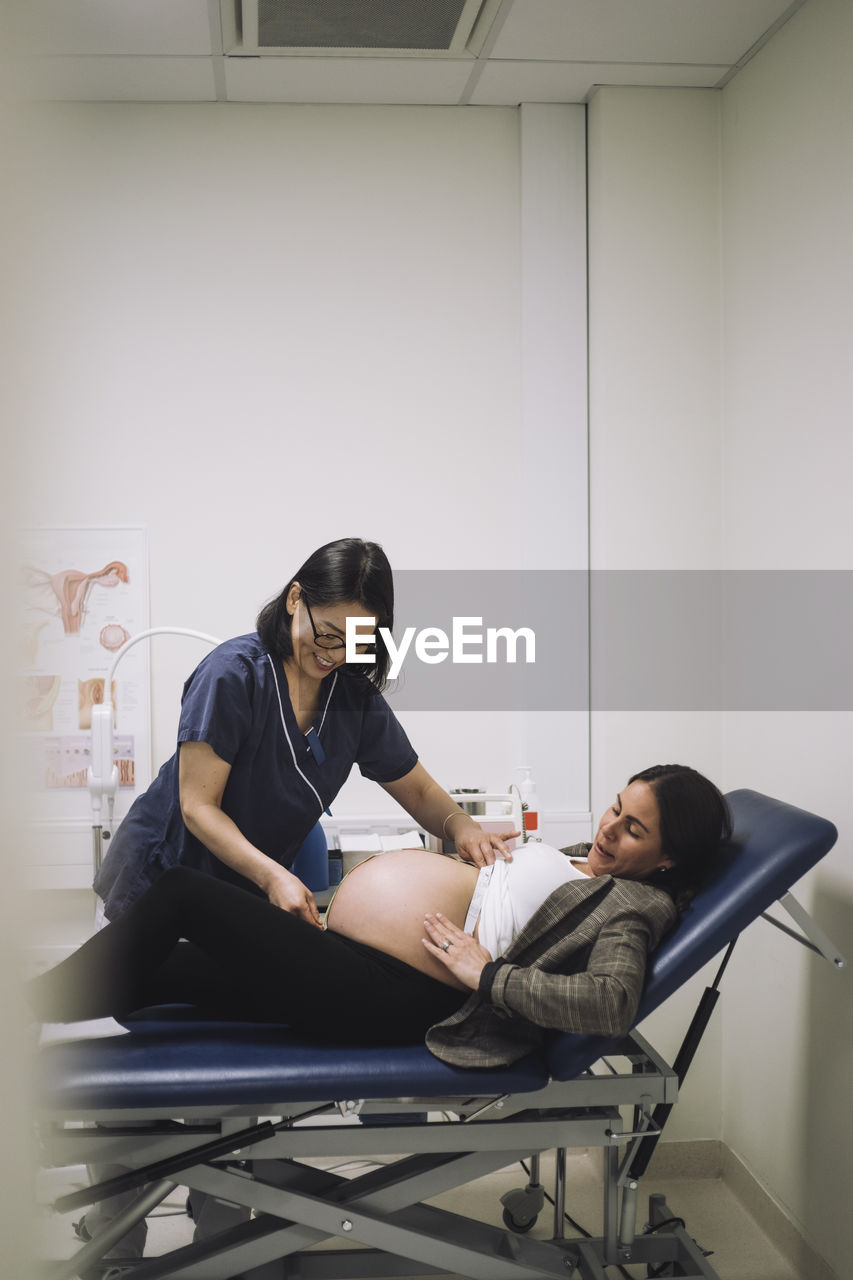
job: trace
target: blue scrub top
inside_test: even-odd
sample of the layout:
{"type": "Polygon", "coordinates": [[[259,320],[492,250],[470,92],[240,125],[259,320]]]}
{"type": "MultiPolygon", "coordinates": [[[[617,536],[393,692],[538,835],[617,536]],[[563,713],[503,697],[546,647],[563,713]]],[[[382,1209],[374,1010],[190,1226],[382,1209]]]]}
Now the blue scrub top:
{"type": "MultiPolygon", "coordinates": [[[[418,756],[383,696],[374,692],[364,677],[341,668],[324,681],[314,725],[324,757],[320,764],[297,725],[282,667],[277,669],[255,632],[221,644],[203,659],[184,686],[177,743],[203,741],[231,766],[221,805],[251,844],[282,865],[289,866],[311,828],[338,793],[355,762],[366,778],[382,783],[400,779],[414,767],[418,756]]],[[[93,885],[110,919],[117,917],[170,866],[189,865],[252,890],[256,887],[216,858],[185,826],[180,812],[177,751],[146,791],[133,804],[117,830],[93,885]]]]}

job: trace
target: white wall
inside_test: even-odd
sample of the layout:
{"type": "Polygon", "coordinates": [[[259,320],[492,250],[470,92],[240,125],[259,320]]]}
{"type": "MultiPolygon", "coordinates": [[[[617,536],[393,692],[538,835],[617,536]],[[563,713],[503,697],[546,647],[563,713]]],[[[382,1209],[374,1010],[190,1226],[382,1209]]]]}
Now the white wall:
{"type": "MultiPolygon", "coordinates": [[[[726,384],[723,439],[724,553],[726,565],[741,568],[853,569],[853,533],[848,481],[853,464],[850,298],[853,294],[853,166],[851,156],[853,9],[846,0],[810,0],[723,93],[723,236],[725,267],[724,328],[726,384]]],[[[849,1192],[853,1174],[853,968],[840,975],[783,940],[754,929],[744,938],[739,970],[754,988],[755,998],[725,1003],[724,1135],[804,1227],[805,1234],[841,1277],[849,1273],[849,1192]]],[[[853,960],[853,872],[847,852],[853,816],[849,769],[853,716],[840,711],[730,715],[725,719],[724,778],[728,785],[747,783],[826,815],[840,827],[840,842],[797,893],[834,940],[853,960]]],[[[833,627],[832,603],[812,624],[822,632],[833,627]]]]}
{"type": "MultiPolygon", "coordinates": [[[[30,1047],[25,1032],[29,1016],[21,998],[19,983],[19,959],[26,936],[26,924],[22,910],[21,851],[26,848],[25,813],[20,801],[19,751],[7,731],[0,734],[0,808],[4,820],[0,856],[3,889],[0,895],[0,1015],[3,1021],[3,1042],[0,1057],[0,1122],[4,1134],[0,1154],[0,1235],[5,1273],[26,1278],[32,1274],[32,1193],[35,1156],[28,1106],[29,1062],[30,1047]]],[[[2,463],[0,467],[0,592],[5,603],[7,624],[0,629],[0,697],[6,710],[16,705],[16,636],[9,625],[10,603],[18,589],[18,576],[7,552],[15,529],[14,511],[23,477],[13,463],[16,419],[19,412],[17,294],[9,286],[14,278],[13,265],[19,255],[20,222],[14,216],[14,186],[0,204],[0,269],[6,287],[0,293],[0,422],[2,426],[2,463]]],[[[7,176],[19,161],[12,108],[0,98],[0,167],[7,176]]],[[[0,50],[0,74],[5,68],[0,50]]]]}
{"type": "MultiPolygon", "coordinates": [[[[504,110],[68,104],[28,108],[14,187],[21,206],[15,247],[21,484],[16,518],[34,525],[145,524],[150,538],[151,623],[190,626],[224,637],[252,629],[257,611],[320,543],[353,532],[382,542],[396,570],[584,569],[587,560],[584,113],[580,106],[504,110]],[[549,458],[547,474],[530,495],[530,458],[549,458]]],[[[441,709],[400,712],[423,763],[445,786],[507,787],[519,762],[533,765],[544,808],[560,815],[588,811],[588,719],[583,711],[455,713],[441,709]]],[[[205,648],[182,639],[152,642],[154,766],[173,751],[181,683],[205,648]]],[[[395,812],[391,799],[355,772],[336,805],[336,812],[395,812]]],[[[88,832],[80,826],[80,884],[88,883],[88,832]]]]}
{"type": "MultiPolygon", "coordinates": [[[[601,580],[612,571],[708,569],[718,565],[720,540],[719,311],[720,306],[718,96],[710,91],[604,89],[597,92],[589,107],[590,455],[590,547],[593,572],[601,580]]],[[[592,812],[598,816],[632,773],[657,762],[686,762],[718,781],[721,774],[721,726],[718,712],[666,711],[630,712],[603,708],[592,712],[592,812]]],[[[716,1022],[667,1129],[668,1140],[720,1137],[720,1025],[716,1022]]],[[[647,1032],[665,1052],[675,1052],[700,992],[702,979],[694,980],[651,1019],[647,1032]]],[[[618,643],[632,644],[629,630],[618,643]]]]}
{"type": "MultiPolygon", "coordinates": [[[[515,555],[512,538],[489,521],[469,518],[478,493],[503,506],[511,503],[519,430],[519,291],[518,124],[515,112],[471,113],[199,106],[109,106],[47,108],[28,136],[30,247],[36,250],[29,350],[33,383],[29,447],[34,475],[26,513],[57,524],[144,523],[150,530],[152,622],[183,622],[225,636],[251,628],[257,610],[320,542],[358,530],[383,542],[398,567],[504,567],[515,555]],[[482,448],[487,428],[504,448],[482,448]]],[[[174,687],[155,704],[159,759],[169,751],[174,687]]],[[[187,673],[186,655],[175,646],[155,676],[160,684],[187,673]]]]}
{"type": "MultiPolygon", "coordinates": [[[[601,90],[590,105],[591,556],[594,568],[653,567],[773,569],[853,568],[853,525],[848,494],[853,448],[848,424],[853,378],[849,361],[853,190],[849,125],[853,103],[848,51],[853,47],[853,9],[843,0],[810,0],[721,94],[707,91],[601,90]]],[[[668,1130],[668,1139],[723,1137],[798,1223],[810,1244],[840,1276],[849,1273],[849,1189],[853,1175],[853,1030],[850,968],[842,974],[760,923],[744,934],[725,979],[721,1011],[668,1130]]],[[[684,755],[729,789],[749,785],[829,816],[840,828],[839,845],[801,885],[797,894],[848,956],[853,932],[853,877],[846,854],[846,831],[852,819],[849,779],[851,715],[844,712],[725,713],[593,716],[592,808],[600,809],[612,774],[632,768],[639,756],[684,755]]],[[[656,1019],[656,1041],[678,1041],[679,996],[656,1019]]],[[[833,627],[831,603],[814,627],[833,627]]]]}

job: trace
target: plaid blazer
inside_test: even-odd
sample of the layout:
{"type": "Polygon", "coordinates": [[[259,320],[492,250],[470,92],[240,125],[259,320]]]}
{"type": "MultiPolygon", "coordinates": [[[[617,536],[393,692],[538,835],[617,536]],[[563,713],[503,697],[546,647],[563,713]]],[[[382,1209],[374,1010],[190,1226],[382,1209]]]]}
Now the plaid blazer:
{"type": "MultiPolygon", "coordinates": [[[[478,988],[453,1015],[427,1030],[426,1043],[431,1052],[444,1061],[462,1067],[506,1066],[544,1043],[548,1030],[623,1036],[631,1028],[643,987],[647,958],[677,917],[676,907],[667,892],[642,882],[606,876],[573,879],[553,892],[529,920],[506,954],[485,966],[478,988]]],[[[566,850],[568,856],[585,856],[587,844],[566,850]]]]}

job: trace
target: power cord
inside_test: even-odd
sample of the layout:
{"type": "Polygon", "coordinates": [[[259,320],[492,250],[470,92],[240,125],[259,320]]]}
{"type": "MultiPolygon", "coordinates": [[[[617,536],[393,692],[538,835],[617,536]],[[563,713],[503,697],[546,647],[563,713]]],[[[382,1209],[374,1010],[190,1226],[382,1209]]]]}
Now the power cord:
{"type": "MultiPolygon", "coordinates": [[[[649,1225],[643,1230],[643,1235],[652,1235],[664,1229],[675,1225],[686,1231],[686,1223],[681,1217],[672,1216],[653,1225],[649,1225]]],[[[665,1263],[660,1267],[655,1269],[649,1268],[648,1273],[650,1280],[666,1274],[665,1268],[671,1264],[665,1263]]],[[[694,1239],[693,1243],[698,1247],[704,1257],[711,1257],[714,1251],[705,1249],[694,1239]]]]}
{"type": "MultiPolygon", "coordinates": [[[[647,1225],[641,1235],[646,1236],[652,1235],[672,1226],[677,1226],[686,1231],[686,1224],[683,1218],[674,1215],[652,1225],[647,1225]]],[[[571,1227],[583,1237],[587,1239],[593,1238],[591,1233],[564,1211],[564,1217],[571,1227]]],[[[656,1269],[649,1267],[647,1274],[650,1280],[664,1276],[670,1263],[666,1262],[656,1269]]],[[[633,1280],[625,1268],[617,1264],[617,1271],[626,1280],[633,1280]]],[[[714,1251],[705,1249],[694,1240],[694,1244],[699,1248],[704,1257],[711,1257],[714,1251]]],[[[553,1208],[556,1201],[542,1188],[544,1198],[553,1208]]],[[[525,1161],[519,1161],[526,1176],[530,1179],[530,1171],[525,1161]]]]}
{"type": "MultiPolygon", "coordinates": [[[[571,1227],[586,1239],[592,1239],[592,1233],[585,1228],[570,1216],[568,1212],[564,1211],[564,1217],[571,1227]]],[[[617,1272],[627,1280],[634,1280],[622,1266],[617,1266],[617,1272]]],[[[553,1207],[555,1206],[555,1200],[543,1189],[543,1194],[546,1201],[553,1207]]],[[[530,1177],[530,1171],[525,1162],[521,1159],[520,1164],[529,1180],[530,1177]]]]}

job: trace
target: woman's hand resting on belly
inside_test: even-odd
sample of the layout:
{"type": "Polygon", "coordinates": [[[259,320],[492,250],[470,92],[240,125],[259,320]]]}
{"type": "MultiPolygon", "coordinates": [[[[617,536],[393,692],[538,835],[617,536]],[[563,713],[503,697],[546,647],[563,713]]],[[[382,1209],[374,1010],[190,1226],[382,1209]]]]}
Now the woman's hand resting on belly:
{"type": "Polygon", "coordinates": [[[424,948],[447,968],[449,972],[458,982],[472,990],[477,990],[483,967],[494,958],[474,937],[464,932],[440,913],[425,916],[424,927],[428,936],[423,939],[424,948]]]}

